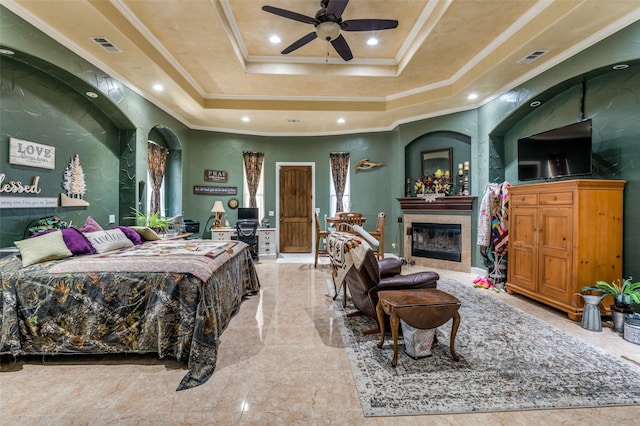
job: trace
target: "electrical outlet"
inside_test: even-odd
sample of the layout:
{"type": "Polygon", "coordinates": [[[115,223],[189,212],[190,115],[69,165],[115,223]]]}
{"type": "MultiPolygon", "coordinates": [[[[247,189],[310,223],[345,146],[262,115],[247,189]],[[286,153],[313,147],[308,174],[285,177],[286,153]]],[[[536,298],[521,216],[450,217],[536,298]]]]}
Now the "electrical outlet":
{"type": "Polygon", "coordinates": [[[109,224],[111,224],[115,223],[115,215],[111,214],[110,216],[109,214],[109,224]]]}
{"type": "Polygon", "coordinates": [[[271,218],[272,217],[274,216],[274,211],[269,211],[268,214],[271,218]]]}

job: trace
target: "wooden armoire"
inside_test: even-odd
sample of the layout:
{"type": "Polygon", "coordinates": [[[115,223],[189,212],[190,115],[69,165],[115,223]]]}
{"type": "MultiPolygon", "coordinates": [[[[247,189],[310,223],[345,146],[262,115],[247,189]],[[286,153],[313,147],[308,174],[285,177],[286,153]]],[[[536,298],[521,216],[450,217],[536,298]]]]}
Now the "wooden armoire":
{"type": "MultiPolygon", "coordinates": [[[[509,222],[508,278],[507,292],[521,294],[568,313],[569,319],[578,320],[582,312],[582,300],[574,294],[580,292],[581,287],[595,284],[597,280],[611,281],[622,277],[623,239],[623,191],[626,181],[578,179],[554,182],[510,186],[509,222]]],[[[611,302],[606,299],[602,301],[607,310],[611,302]]]]}

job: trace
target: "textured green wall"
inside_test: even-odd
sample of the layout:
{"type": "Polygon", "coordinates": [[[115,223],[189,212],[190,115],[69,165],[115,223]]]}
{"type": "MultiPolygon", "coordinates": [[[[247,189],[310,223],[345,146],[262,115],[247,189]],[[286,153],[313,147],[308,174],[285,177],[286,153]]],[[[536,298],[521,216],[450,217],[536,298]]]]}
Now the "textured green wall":
{"type": "Polygon", "coordinates": [[[5,57],[2,58],[0,80],[0,99],[2,106],[0,133],[0,171],[6,174],[6,180],[30,182],[34,176],[40,176],[40,197],[57,197],[64,191],[62,187],[63,173],[73,156],[78,154],[84,171],[87,190],[84,199],[91,204],[87,207],[60,207],[56,208],[0,209],[0,246],[7,246],[22,238],[26,227],[34,219],[50,215],[57,215],[80,226],[89,214],[103,224],[108,223],[108,214],[117,214],[119,191],[119,131],[103,114],[76,92],[45,73],[5,57]],[[10,164],[8,157],[10,136],[25,140],[55,147],[55,169],[51,170],[10,164]]]}
{"type": "MultiPolygon", "coordinates": [[[[387,211],[389,219],[385,241],[396,241],[399,227],[390,225],[401,212],[395,198],[404,195],[406,178],[418,176],[419,152],[444,145],[443,141],[433,142],[427,135],[437,132],[454,132],[470,137],[470,147],[454,145],[454,164],[471,158],[471,193],[480,197],[487,181],[514,180],[515,141],[519,135],[533,133],[577,121],[580,117],[580,83],[586,81],[585,117],[594,119],[594,146],[598,176],[629,180],[625,192],[625,275],[640,276],[639,243],[635,230],[639,223],[640,162],[638,148],[640,144],[638,60],[640,56],[640,23],[634,24],[510,91],[511,99],[497,98],[479,107],[462,112],[407,123],[387,132],[321,137],[263,137],[191,130],[103,72],[70,52],[0,6],[0,31],[3,45],[32,55],[31,69],[20,67],[0,56],[2,75],[0,166],[12,181],[45,169],[10,167],[6,161],[8,137],[12,136],[56,146],[59,160],[46,189],[57,194],[61,191],[59,177],[71,155],[79,153],[84,164],[109,182],[118,180],[119,192],[108,188],[88,210],[62,210],[66,214],[82,217],[93,211],[103,225],[107,222],[104,216],[117,207],[121,218],[137,200],[137,181],[146,179],[146,143],[148,136],[157,137],[156,131],[178,150],[172,184],[183,190],[170,192],[172,209],[204,224],[208,219],[213,201],[218,198],[227,201],[229,197],[193,195],[193,185],[202,185],[205,168],[229,171],[229,186],[242,186],[242,152],[248,150],[265,152],[266,211],[276,210],[276,162],[314,162],[316,167],[316,204],[323,213],[328,211],[329,153],[333,151],[350,151],[352,164],[363,158],[387,165],[367,172],[351,172],[353,208],[373,218],[378,211],[387,211]],[[617,72],[606,71],[612,64],[636,60],[628,70],[617,72]],[[19,90],[37,101],[25,108],[18,101],[19,90]],[[97,101],[89,101],[81,95],[91,88],[101,95],[97,101]],[[527,105],[534,99],[542,100],[544,105],[534,110],[527,105]],[[91,142],[79,146],[84,137],[91,142]],[[33,110],[39,120],[31,120],[33,110]]],[[[6,245],[24,230],[20,212],[32,217],[43,217],[44,210],[21,212],[0,209],[0,245],[6,245]]],[[[477,251],[471,263],[479,266],[477,251]]],[[[236,219],[230,211],[229,221],[236,219]]]]}
{"type": "MultiPolygon", "coordinates": [[[[362,212],[366,217],[374,219],[379,211],[390,213],[394,201],[390,188],[394,174],[392,168],[387,166],[358,172],[353,169],[353,165],[362,158],[367,158],[371,161],[387,163],[387,159],[393,158],[392,146],[389,142],[389,133],[378,133],[324,137],[260,137],[200,131],[193,131],[189,141],[189,155],[185,157],[186,165],[184,179],[184,209],[186,217],[200,221],[202,230],[210,215],[210,210],[215,200],[222,200],[225,206],[231,196],[193,195],[193,185],[204,185],[203,174],[204,169],[224,170],[228,172],[228,181],[224,186],[235,186],[239,189],[236,198],[242,201],[242,151],[259,151],[265,154],[264,163],[266,211],[277,211],[276,186],[276,163],[315,163],[316,199],[316,207],[321,209],[320,217],[329,212],[329,152],[344,151],[350,152],[352,210],[362,212]]],[[[228,210],[227,219],[232,223],[237,219],[236,211],[228,210]]],[[[273,225],[276,218],[270,218],[273,225]]]]}

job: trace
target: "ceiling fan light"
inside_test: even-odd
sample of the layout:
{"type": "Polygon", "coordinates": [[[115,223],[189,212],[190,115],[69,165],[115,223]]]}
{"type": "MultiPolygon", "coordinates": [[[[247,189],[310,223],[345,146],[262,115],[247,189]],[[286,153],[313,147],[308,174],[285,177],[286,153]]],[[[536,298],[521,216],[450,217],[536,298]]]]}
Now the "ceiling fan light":
{"type": "Polygon", "coordinates": [[[340,25],[334,22],[327,21],[321,23],[317,25],[316,30],[316,34],[320,39],[328,41],[332,41],[337,38],[340,34],[340,25]]]}

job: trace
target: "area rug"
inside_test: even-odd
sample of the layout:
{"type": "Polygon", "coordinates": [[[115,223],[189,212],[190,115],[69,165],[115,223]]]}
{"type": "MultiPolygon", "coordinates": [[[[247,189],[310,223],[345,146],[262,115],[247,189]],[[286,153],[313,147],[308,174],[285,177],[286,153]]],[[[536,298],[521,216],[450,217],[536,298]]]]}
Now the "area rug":
{"type": "Polygon", "coordinates": [[[346,317],[346,313],[354,309],[349,304],[344,312],[340,298],[335,303],[336,309],[344,313],[340,317],[342,334],[365,416],[413,415],[608,406],[640,404],[640,368],[613,356],[487,294],[486,290],[477,289],[453,280],[439,280],[438,288],[454,295],[463,303],[460,309],[461,321],[454,347],[460,358],[459,362],[453,361],[448,347],[452,320],[437,329],[437,341],[432,348],[433,356],[414,360],[404,353],[403,346],[399,347],[398,364],[396,368],[389,366],[393,355],[393,342],[389,335],[382,349],[377,348],[379,334],[363,336],[362,331],[372,328],[372,320],[364,316],[346,317]]]}

